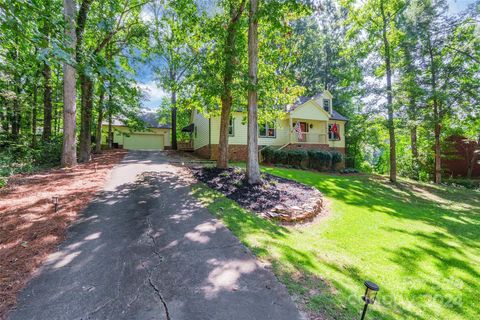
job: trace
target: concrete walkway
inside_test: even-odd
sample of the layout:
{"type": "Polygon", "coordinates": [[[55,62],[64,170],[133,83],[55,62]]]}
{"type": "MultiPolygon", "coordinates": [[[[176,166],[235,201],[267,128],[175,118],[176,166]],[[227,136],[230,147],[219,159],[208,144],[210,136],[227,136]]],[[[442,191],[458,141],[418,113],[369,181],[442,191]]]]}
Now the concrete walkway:
{"type": "Polygon", "coordinates": [[[167,163],[171,159],[161,152],[134,152],[128,154],[120,165],[114,169],[104,190],[94,202],[89,205],[78,222],[69,229],[68,238],[48,260],[20,296],[17,308],[10,313],[9,320],[58,319],[135,319],[198,320],[261,319],[290,320],[302,319],[284,288],[271,272],[261,266],[247,249],[216,219],[191,196],[188,176],[182,168],[167,163]]]}

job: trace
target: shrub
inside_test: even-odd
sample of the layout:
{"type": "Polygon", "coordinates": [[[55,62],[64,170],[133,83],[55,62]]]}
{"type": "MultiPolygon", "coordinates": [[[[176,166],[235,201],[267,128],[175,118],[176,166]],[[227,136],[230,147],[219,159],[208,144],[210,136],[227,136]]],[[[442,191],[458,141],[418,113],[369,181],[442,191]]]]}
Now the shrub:
{"type": "Polygon", "coordinates": [[[286,151],[282,150],[275,150],[273,156],[273,163],[278,164],[278,163],[283,164],[288,164],[288,156],[286,151]]]}
{"type": "Polygon", "coordinates": [[[261,150],[261,154],[265,163],[274,163],[274,157],[275,149],[270,146],[266,146],[261,150]]]}
{"type": "Polygon", "coordinates": [[[309,150],[309,160],[310,167],[317,170],[320,170],[331,167],[332,154],[328,151],[322,150],[309,150]]]}
{"type": "Polygon", "coordinates": [[[0,138],[0,175],[4,181],[11,175],[19,173],[32,172],[37,170],[54,166],[60,163],[62,141],[61,137],[53,137],[50,142],[46,142],[38,141],[36,147],[32,148],[30,139],[25,137],[21,137],[16,141],[12,141],[3,135],[0,138]]]}
{"type": "Polygon", "coordinates": [[[308,153],[304,150],[290,150],[286,152],[287,156],[287,160],[288,164],[294,166],[301,167],[303,162],[308,159],[308,153]]]}
{"type": "Polygon", "coordinates": [[[331,151],[331,157],[332,169],[335,169],[336,164],[342,162],[343,158],[343,154],[337,151],[331,151]]]}
{"type": "Polygon", "coordinates": [[[444,181],[444,184],[448,185],[457,186],[461,186],[468,189],[476,189],[480,190],[480,180],[476,179],[458,178],[451,178],[444,181]]]}

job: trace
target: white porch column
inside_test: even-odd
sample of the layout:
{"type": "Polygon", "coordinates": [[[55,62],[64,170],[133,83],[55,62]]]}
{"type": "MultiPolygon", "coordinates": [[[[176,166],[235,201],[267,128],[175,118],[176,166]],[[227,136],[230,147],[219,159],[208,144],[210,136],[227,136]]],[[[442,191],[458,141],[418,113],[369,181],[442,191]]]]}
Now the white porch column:
{"type": "Polygon", "coordinates": [[[293,126],[293,120],[290,114],[289,121],[289,127],[287,133],[288,131],[288,139],[289,143],[292,143],[291,139],[291,135],[293,126]]]}

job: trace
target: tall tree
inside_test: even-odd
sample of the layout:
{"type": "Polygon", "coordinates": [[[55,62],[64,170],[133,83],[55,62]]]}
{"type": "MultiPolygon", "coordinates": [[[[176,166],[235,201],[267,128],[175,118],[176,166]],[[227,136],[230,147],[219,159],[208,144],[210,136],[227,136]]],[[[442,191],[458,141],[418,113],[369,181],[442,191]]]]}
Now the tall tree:
{"type": "Polygon", "coordinates": [[[173,150],[177,149],[177,101],[183,89],[184,83],[190,69],[196,61],[199,49],[198,32],[198,25],[199,23],[196,2],[192,0],[178,1],[157,1],[152,2],[150,6],[153,13],[152,34],[151,40],[152,44],[151,49],[147,52],[150,56],[151,61],[161,60],[155,70],[158,84],[164,89],[170,93],[171,119],[172,132],[171,137],[171,145],[173,150]]]}
{"type": "Polygon", "coordinates": [[[79,158],[81,162],[89,161],[91,154],[92,120],[93,110],[93,102],[95,78],[102,67],[102,62],[101,55],[109,43],[114,42],[125,44],[140,35],[137,28],[142,22],[140,18],[141,7],[146,3],[140,0],[130,1],[125,0],[108,3],[96,3],[92,0],[84,0],[81,6],[77,19],[77,62],[79,66],[79,71],[81,98],[80,135],[80,153],[79,158]],[[92,5],[95,5],[94,10],[90,10],[92,5]],[[92,16],[87,19],[89,12],[92,16]]]}
{"type": "Polygon", "coordinates": [[[228,148],[228,132],[233,101],[232,87],[234,78],[234,73],[237,68],[238,50],[237,35],[239,32],[241,18],[245,8],[246,0],[239,1],[227,1],[227,11],[229,14],[229,19],[226,26],[225,43],[223,49],[223,80],[221,98],[220,134],[219,137],[218,153],[217,168],[227,168],[229,155],[228,148]]]}
{"type": "Polygon", "coordinates": [[[76,70],[74,65],[76,60],[75,54],[76,42],[75,17],[76,17],[76,0],[64,0],[65,33],[66,41],[66,46],[70,51],[70,58],[64,62],[63,70],[64,76],[64,80],[63,97],[64,101],[63,114],[63,138],[61,162],[62,166],[67,167],[75,166],[77,162],[76,149],[77,146],[76,141],[76,70]]]}
{"type": "Polygon", "coordinates": [[[376,75],[384,75],[386,84],[384,91],[386,100],[387,122],[387,127],[389,132],[390,170],[390,182],[396,182],[397,176],[396,147],[394,120],[394,106],[392,81],[394,68],[393,63],[397,56],[397,49],[399,40],[402,35],[396,25],[401,13],[406,7],[407,3],[403,0],[395,0],[391,1],[383,0],[371,0],[364,2],[358,6],[355,1],[342,1],[349,11],[349,16],[348,21],[352,27],[350,32],[350,36],[357,36],[361,42],[361,49],[365,55],[372,59],[376,56],[380,58],[382,62],[376,71],[376,75]]]}
{"type": "Polygon", "coordinates": [[[248,39],[248,52],[249,74],[248,99],[248,123],[247,142],[248,152],[246,170],[247,168],[247,179],[250,184],[258,184],[261,180],[258,157],[258,94],[257,90],[258,78],[258,0],[250,0],[248,39]]]}
{"type": "MultiPolygon", "coordinates": [[[[44,93],[43,98],[43,116],[43,128],[42,139],[45,141],[49,141],[52,133],[52,83],[51,85],[52,72],[49,59],[46,56],[43,62],[43,71],[42,69],[44,93]]],[[[47,52],[49,51],[50,44],[52,16],[52,8],[50,0],[46,0],[44,3],[44,8],[43,31],[42,29],[43,37],[43,50],[47,52]]]]}

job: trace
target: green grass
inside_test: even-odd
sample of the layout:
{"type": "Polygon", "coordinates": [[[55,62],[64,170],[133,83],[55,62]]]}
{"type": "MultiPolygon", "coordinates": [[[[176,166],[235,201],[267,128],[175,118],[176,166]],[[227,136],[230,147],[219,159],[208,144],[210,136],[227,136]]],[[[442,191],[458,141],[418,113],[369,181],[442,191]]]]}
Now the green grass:
{"type": "Polygon", "coordinates": [[[369,279],[379,284],[380,290],[377,303],[369,309],[368,318],[376,319],[480,319],[480,310],[478,306],[478,295],[480,291],[480,193],[476,191],[416,183],[404,180],[394,187],[379,176],[348,176],[324,174],[291,169],[263,168],[267,172],[317,187],[329,201],[330,215],[310,225],[299,227],[283,227],[261,219],[240,208],[235,202],[200,184],[194,188],[194,195],[208,205],[210,211],[221,218],[239,239],[249,247],[261,260],[269,261],[280,280],[285,283],[297,302],[310,312],[328,319],[357,319],[362,307],[363,280],[369,279]]]}

